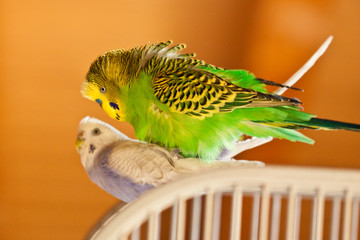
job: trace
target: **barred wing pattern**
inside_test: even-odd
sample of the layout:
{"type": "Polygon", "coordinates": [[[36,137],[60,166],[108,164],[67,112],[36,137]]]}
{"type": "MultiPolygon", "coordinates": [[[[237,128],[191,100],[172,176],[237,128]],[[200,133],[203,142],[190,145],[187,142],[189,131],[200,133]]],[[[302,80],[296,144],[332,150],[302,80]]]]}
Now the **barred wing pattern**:
{"type": "Polygon", "coordinates": [[[301,103],[296,99],[258,92],[250,89],[243,88],[232,83],[228,80],[220,77],[215,74],[205,70],[201,67],[212,68],[217,67],[207,64],[203,61],[190,58],[195,54],[180,54],[177,52],[185,48],[184,44],[177,45],[171,48],[167,48],[171,41],[150,46],[144,55],[146,62],[144,68],[147,73],[154,76],[152,84],[155,97],[162,103],[167,105],[172,112],[187,114],[200,119],[207,117],[211,117],[214,113],[230,112],[237,108],[248,107],[268,107],[288,105],[297,105],[301,103]]]}

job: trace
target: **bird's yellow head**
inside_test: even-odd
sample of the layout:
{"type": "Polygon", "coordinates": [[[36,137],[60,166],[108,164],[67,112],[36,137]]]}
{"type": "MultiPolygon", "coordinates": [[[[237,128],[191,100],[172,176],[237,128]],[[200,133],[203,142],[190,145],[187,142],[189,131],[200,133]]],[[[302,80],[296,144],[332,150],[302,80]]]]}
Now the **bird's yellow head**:
{"type": "Polygon", "coordinates": [[[118,98],[119,94],[119,89],[115,84],[110,81],[105,81],[100,78],[93,78],[94,76],[88,74],[87,78],[83,83],[81,89],[81,94],[86,98],[93,101],[97,102],[100,106],[111,118],[116,119],[120,121],[125,121],[125,117],[123,105],[118,98]]]}
{"type": "Polygon", "coordinates": [[[121,49],[109,51],[97,58],[91,65],[81,89],[81,92],[84,97],[97,102],[110,117],[122,121],[126,121],[125,110],[124,108],[126,104],[124,104],[125,99],[121,99],[121,96],[125,95],[133,79],[135,79],[141,66],[144,48],[136,48],[126,51],[121,49]]]}

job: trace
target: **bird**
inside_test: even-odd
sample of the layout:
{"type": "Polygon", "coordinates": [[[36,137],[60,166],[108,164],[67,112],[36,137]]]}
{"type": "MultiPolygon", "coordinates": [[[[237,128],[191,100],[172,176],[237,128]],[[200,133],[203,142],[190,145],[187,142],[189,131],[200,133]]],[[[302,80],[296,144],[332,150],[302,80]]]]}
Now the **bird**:
{"type": "Polygon", "coordinates": [[[172,41],[163,42],[138,46],[128,50],[118,49],[109,51],[98,57],[92,62],[81,87],[81,93],[84,97],[96,102],[111,118],[130,123],[134,128],[136,136],[139,140],[157,144],[170,149],[178,148],[183,156],[198,158],[209,161],[219,158],[223,152],[231,150],[236,142],[248,137],[284,139],[312,144],[315,142],[298,131],[300,129],[342,129],[356,131],[360,131],[360,125],[318,118],[312,114],[302,111],[301,103],[298,99],[278,95],[267,90],[265,86],[270,85],[286,88],[299,89],[256,77],[252,72],[240,69],[225,69],[206,63],[202,60],[195,59],[195,53],[180,53],[186,46],[185,44],[171,45],[172,41]]]}
{"type": "Polygon", "coordinates": [[[80,121],[75,145],[76,149],[80,155],[81,162],[91,181],[113,196],[125,202],[131,202],[146,192],[156,187],[184,176],[198,173],[206,169],[211,169],[231,167],[262,167],[265,163],[258,161],[251,161],[230,159],[222,161],[205,162],[200,159],[188,158],[184,158],[177,149],[169,149],[153,144],[139,141],[128,137],[110,125],[98,119],[87,116],[80,121]]]}

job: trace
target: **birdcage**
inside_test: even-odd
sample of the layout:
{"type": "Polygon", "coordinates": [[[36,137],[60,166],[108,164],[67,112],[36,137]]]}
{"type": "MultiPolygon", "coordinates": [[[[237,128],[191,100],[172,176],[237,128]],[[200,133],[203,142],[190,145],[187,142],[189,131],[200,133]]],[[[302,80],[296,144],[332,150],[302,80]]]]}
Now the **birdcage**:
{"type": "Polygon", "coordinates": [[[234,168],[213,170],[186,177],[159,187],[145,194],[133,202],[124,206],[118,205],[97,225],[89,235],[89,239],[149,239],[153,240],[162,239],[229,239],[233,240],[244,239],[272,239],[349,239],[354,240],[358,239],[360,187],[360,171],[352,170],[268,166],[263,168],[234,168]]]}

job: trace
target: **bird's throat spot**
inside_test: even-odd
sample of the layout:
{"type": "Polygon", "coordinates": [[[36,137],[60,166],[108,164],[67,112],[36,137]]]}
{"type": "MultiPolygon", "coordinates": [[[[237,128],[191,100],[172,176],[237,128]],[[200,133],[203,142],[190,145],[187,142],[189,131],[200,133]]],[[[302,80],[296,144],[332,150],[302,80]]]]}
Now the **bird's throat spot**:
{"type": "Polygon", "coordinates": [[[93,152],[97,149],[96,148],[93,144],[90,144],[89,152],[90,154],[95,153],[93,152]]]}
{"type": "Polygon", "coordinates": [[[114,103],[115,102],[111,102],[109,103],[112,108],[116,110],[119,110],[118,104],[114,103]]]}

